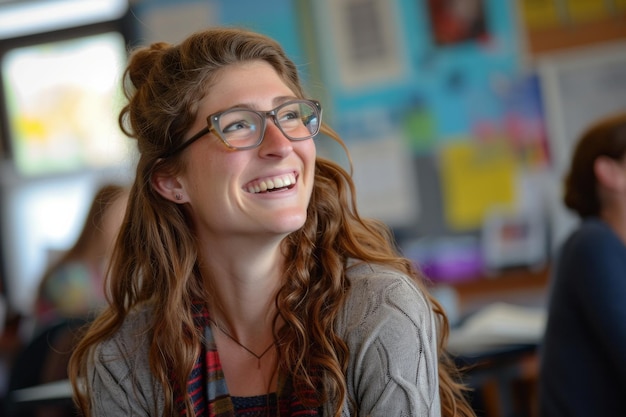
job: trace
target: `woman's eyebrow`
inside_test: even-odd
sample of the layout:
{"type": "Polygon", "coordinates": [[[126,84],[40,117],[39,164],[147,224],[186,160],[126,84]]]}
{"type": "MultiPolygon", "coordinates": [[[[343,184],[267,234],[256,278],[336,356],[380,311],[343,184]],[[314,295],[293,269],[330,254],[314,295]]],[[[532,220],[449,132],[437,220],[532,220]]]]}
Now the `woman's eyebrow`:
{"type": "Polygon", "coordinates": [[[280,96],[273,99],[273,105],[276,106],[277,106],[287,101],[297,99],[297,97],[295,96],[280,96]]]}
{"type": "MultiPolygon", "coordinates": [[[[268,111],[272,109],[260,109],[255,103],[249,102],[241,102],[222,109],[217,112],[211,114],[219,113],[233,109],[248,109],[260,111],[268,111]]],[[[272,99],[272,106],[276,107],[288,101],[299,99],[295,96],[279,96],[272,99]]]]}

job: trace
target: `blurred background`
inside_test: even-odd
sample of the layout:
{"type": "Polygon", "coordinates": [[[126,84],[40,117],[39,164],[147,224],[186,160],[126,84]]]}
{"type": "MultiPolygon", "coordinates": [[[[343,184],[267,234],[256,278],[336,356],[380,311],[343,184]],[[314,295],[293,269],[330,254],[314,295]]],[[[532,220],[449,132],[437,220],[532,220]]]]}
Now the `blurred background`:
{"type": "MultiPolygon", "coordinates": [[[[325,119],[348,143],[362,213],[382,220],[392,227],[401,249],[427,273],[454,323],[488,301],[516,301],[523,305],[542,306],[554,252],[576,222],[561,204],[561,183],[575,139],[593,120],[626,108],[626,0],[132,0],[0,0],[0,330],[7,329],[22,317],[30,317],[40,277],[51,261],[75,242],[95,190],[104,182],[130,183],[133,177],[134,144],[119,133],[116,115],[123,102],[118,85],[129,49],[156,41],[178,42],[195,30],[214,25],[241,26],[265,33],[279,41],[299,67],[309,94],[323,103],[325,119]]],[[[347,156],[324,138],[318,140],[319,152],[350,167],[347,156]]]]}

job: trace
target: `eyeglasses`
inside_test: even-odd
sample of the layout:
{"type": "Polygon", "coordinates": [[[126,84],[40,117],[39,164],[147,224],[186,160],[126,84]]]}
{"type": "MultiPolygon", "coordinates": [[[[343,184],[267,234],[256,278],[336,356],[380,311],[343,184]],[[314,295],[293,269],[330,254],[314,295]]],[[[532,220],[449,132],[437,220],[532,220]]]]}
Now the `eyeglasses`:
{"type": "Polygon", "coordinates": [[[170,152],[164,157],[170,157],[180,152],[194,142],[210,132],[215,133],[227,147],[236,150],[245,150],[257,147],[262,143],[266,128],[266,118],[271,117],[274,123],[289,140],[298,141],[309,139],[317,135],[320,129],[322,112],[321,105],[318,101],[299,99],[288,101],[269,111],[258,111],[242,108],[234,108],[207,116],[207,126],[170,152]]]}

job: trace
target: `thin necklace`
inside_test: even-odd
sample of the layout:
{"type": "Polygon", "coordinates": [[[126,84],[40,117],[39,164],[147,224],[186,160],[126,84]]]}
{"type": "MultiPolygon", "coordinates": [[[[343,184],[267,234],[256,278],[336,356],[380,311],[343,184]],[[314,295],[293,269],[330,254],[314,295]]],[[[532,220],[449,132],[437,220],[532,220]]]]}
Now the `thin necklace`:
{"type": "Polygon", "coordinates": [[[258,369],[262,368],[261,367],[261,359],[264,355],[268,353],[275,344],[274,341],[259,355],[254,352],[240,342],[234,337],[225,329],[212,319],[209,319],[211,323],[213,323],[222,333],[257,359],[258,365],[258,369]]]}

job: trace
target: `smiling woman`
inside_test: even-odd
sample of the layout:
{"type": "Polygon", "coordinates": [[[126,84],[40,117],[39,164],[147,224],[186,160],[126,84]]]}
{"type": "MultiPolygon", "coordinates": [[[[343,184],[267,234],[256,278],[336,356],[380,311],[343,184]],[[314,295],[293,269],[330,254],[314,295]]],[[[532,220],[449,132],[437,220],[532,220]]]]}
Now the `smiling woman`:
{"type": "Polygon", "coordinates": [[[343,146],[342,140],[321,120],[322,104],[305,96],[295,65],[273,39],[243,30],[215,28],[191,35],[179,45],[157,43],[134,51],[129,60],[125,83],[128,102],[119,117],[124,131],[138,142],[140,157],[126,215],[114,252],[108,278],[111,305],[95,321],[71,357],[70,372],[76,400],[85,416],[168,415],[207,416],[350,416],[354,415],[473,416],[454,367],[445,352],[448,324],[442,308],[426,290],[421,276],[410,261],[398,255],[388,229],[379,222],[360,217],[354,205],[355,191],[351,176],[337,164],[317,156],[314,139],[320,131],[343,146]]]}

